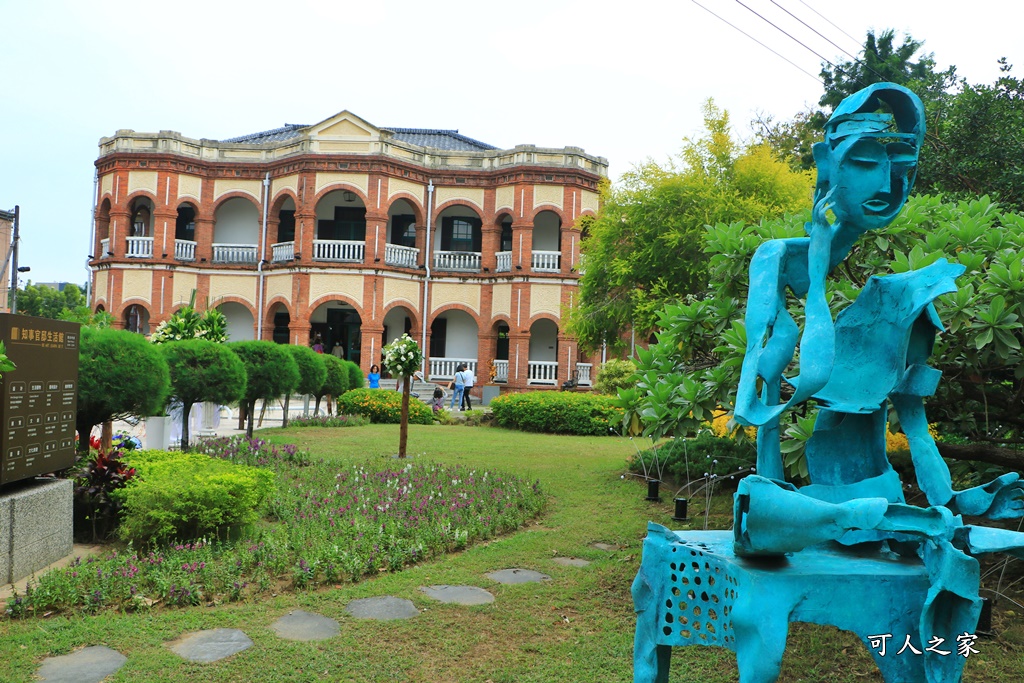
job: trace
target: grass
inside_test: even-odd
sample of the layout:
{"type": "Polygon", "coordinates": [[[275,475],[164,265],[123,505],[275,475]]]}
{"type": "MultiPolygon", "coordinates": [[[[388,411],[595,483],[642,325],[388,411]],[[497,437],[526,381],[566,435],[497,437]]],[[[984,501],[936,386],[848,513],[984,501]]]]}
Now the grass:
{"type": "MultiPolygon", "coordinates": [[[[85,645],[105,644],[125,654],[129,661],[111,681],[277,681],[467,681],[490,682],[626,681],[631,679],[634,618],[629,588],[640,561],[640,548],[648,519],[675,528],[668,494],[662,504],[644,502],[646,487],[631,478],[621,479],[632,446],[621,438],[549,436],[486,428],[410,426],[409,451],[416,459],[507,471],[529,480],[537,479],[550,498],[544,516],[522,530],[398,572],[383,572],[370,579],[307,591],[266,593],[241,603],[129,613],[106,611],[94,616],[60,616],[0,622],[0,655],[4,681],[30,681],[43,657],[68,653],[85,645]],[[164,646],[184,632],[219,627],[242,628],[256,644],[249,650],[219,663],[203,665],[184,662],[164,646]],[[277,638],[268,625],[296,608],[321,613],[341,622],[341,636],[317,643],[295,643],[277,638]],[[386,623],[354,620],[343,611],[349,600],[388,594],[412,600],[423,612],[412,620],[386,623]],[[484,587],[497,597],[492,605],[469,607],[441,604],[420,593],[419,586],[469,584],[484,587]],[[483,575],[489,571],[514,567],[532,568],[549,574],[554,580],[546,584],[497,585],[483,575]],[[553,561],[557,555],[581,557],[593,563],[587,568],[562,567],[553,561]],[[596,540],[621,547],[611,554],[590,547],[596,540]]],[[[831,628],[797,624],[792,626],[781,680],[785,683],[831,681],[845,683],[882,681],[870,658],[854,635],[831,628]]],[[[389,458],[397,448],[397,425],[375,425],[338,430],[308,428],[271,432],[273,439],[346,463],[389,458]]],[[[1009,612],[997,613],[1002,638],[982,641],[966,665],[965,682],[1024,681],[1024,631],[1009,612]]],[[[674,650],[671,681],[729,683],[738,679],[734,655],[725,649],[694,647],[674,650]]],[[[731,522],[731,497],[724,495],[713,498],[710,527],[727,528],[731,522]]],[[[703,521],[703,500],[692,503],[690,515],[703,521]]]]}

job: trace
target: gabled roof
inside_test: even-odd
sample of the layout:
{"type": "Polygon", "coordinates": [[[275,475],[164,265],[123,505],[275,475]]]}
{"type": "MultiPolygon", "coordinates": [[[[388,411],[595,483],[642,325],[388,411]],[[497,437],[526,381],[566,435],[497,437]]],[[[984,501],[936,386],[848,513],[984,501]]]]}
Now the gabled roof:
{"type": "Polygon", "coordinates": [[[384,129],[393,133],[396,139],[416,145],[448,151],[485,151],[494,150],[498,148],[460,134],[457,130],[384,127],[384,129]]]}

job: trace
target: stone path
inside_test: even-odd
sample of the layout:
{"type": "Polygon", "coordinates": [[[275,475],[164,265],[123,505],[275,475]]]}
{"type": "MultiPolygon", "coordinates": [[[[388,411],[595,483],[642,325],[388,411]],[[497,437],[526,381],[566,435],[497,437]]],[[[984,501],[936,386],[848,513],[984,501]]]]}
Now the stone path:
{"type": "MultiPolygon", "coordinates": [[[[37,671],[38,679],[46,683],[99,683],[119,670],[128,661],[124,655],[106,646],[89,646],[70,654],[45,659],[37,671]]],[[[240,629],[219,628],[183,634],[166,645],[184,659],[194,662],[212,663],[244,651],[253,646],[253,641],[240,629]]],[[[318,641],[332,638],[340,634],[340,625],[335,619],[301,610],[294,610],[273,622],[270,627],[281,639],[296,641],[318,641]]],[[[411,600],[389,596],[352,600],[344,610],[354,618],[386,621],[411,618],[421,614],[411,600]]],[[[435,585],[418,589],[424,594],[440,602],[467,606],[492,604],[496,596],[483,588],[466,585],[435,585]]],[[[521,584],[553,580],[550,576],[531,569],[512,568],[487,573],[486,577],[500,584],[521,584]]],[[[556,557],[554,561],[562,566],[587,567],[590,561],[572,557],[556,557]]],[[[619,548],[601,543],[593,543],[592,547],[613,552],[619,548]]]]}

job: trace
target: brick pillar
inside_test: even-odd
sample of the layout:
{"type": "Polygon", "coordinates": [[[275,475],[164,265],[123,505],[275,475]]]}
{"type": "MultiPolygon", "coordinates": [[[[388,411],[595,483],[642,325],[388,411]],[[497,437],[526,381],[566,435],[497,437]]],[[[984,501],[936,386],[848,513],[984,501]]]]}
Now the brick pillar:
{"type": "Polygon", "coordinates": [[[518,219],[513,221],[512,228],[513,235],[512,254],[512,275],[525,275],[531,273],[532,240],[533,224],[528,221],[518,219]]]}
{"type": "Polygon", "coordinates": [[[524,332],[511,329],[509,335],[508,386],[513,389],[523,389],[527,387],[530,334],[528,330],[524,332]]]}
{"type": "Polygon", "coordinates": [[[111,210],[110,233],[111,237],[108,246],[108,252],[113,252],[113,254],[107,253],[102,256],[109,258],[124,258],[126,251],[126,238],[130,233],[130,213],[127,207],[120,207],[116,210],[111,210]]]}
{"type": "Polygon", "coordinates": [[[212,263],[213,259],[213,241],[214,221],[212,217],[204,216],[201,217],[197,216],[195,220],[195,239],[196,243],[195,254],[196,263],[212,263]]]}
{"type": "Polygon", "coordinates": [[[485,225],[482,229],[482,272],[487,273],[492,273],[496,272],[496,254],[500,245],[501,225],[485,225]]]}
{"type": "Polygon", "coordinates": [[[316,233],[316,217],[314,212],[311,208],[308,212],[297,210],[295,215],[296,227],[296,231],[294,243],[294,253],[297,262],[308,264],[312,262],[313,254],[313,243],[316,233]]]}
{"type": "Polygon", "coordinates": [[[367,210],[366,215],[366,227],[364,261],[368,267],[379,268],[385,267],[385,251],[387,240],[387,229],[388,217],[386,213],[367,210]]]}

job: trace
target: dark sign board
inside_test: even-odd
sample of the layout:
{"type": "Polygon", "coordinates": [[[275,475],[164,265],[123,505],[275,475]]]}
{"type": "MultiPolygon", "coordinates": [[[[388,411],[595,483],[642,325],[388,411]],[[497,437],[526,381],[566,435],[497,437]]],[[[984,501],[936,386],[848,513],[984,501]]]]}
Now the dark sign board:
{"type": "Polygon", "coordinates": [[[41,318],[0,313],[0,338],[17,369],[3,374],[0,384],[2,399],[0,406],[0,423],[3,435],[0,450],[0,485],[67,468],[74,464],[75,456],[75,420],[77,404],[80,324],[41,318]]]}

